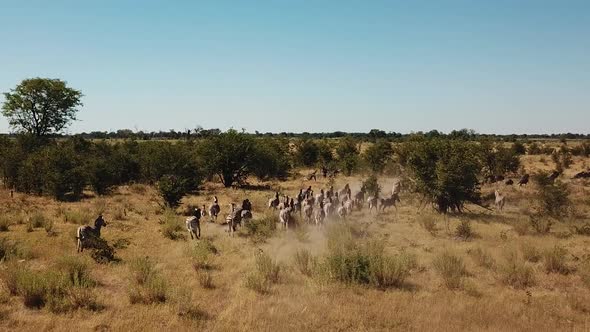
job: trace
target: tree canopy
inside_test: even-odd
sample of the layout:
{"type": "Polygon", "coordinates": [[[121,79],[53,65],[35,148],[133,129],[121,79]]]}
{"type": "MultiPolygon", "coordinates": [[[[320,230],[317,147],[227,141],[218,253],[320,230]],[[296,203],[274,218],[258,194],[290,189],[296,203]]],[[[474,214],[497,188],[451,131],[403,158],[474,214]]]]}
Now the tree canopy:
{"type": "Polygon", "coordinates": [[[82,93],[79,91],[68,87],[66,82],[58,79],[36,78],[23,80],[17,87],[9,92],[4,93],[5,101],[2,107],[2,114],[7,117],[10,125],[15,131],[31,134],[37,137],[41,137],[60,132],[76,119],[76,114],[78,111],[78,107],[82,105],[81,101],[82,93]]]}

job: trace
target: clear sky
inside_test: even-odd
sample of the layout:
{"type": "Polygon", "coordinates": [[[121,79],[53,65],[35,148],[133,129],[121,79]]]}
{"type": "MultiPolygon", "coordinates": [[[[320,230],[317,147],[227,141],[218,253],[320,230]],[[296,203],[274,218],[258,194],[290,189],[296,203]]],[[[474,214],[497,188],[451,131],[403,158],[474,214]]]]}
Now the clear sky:
{"type": "MultiPolygon", "coordinates": [[[[590,1],[496,0],[432,1],[320,1],[145,1],[110,0],[92,1],[0,0],[0,92],[8,91],[25,78],[40,77],[61,78],[84,93],[84,106],[70,132],[128,129],[145,131],[193,128],[245,128],[249,131],[368,131],[372,128],[401,132],[436,129],[444,131],[465,128],[487,133],[552,133],[567,132],[590,133],[590,1]]],[[[0,117],[0,132],[8,131],[7,120],[0,117]]]]}

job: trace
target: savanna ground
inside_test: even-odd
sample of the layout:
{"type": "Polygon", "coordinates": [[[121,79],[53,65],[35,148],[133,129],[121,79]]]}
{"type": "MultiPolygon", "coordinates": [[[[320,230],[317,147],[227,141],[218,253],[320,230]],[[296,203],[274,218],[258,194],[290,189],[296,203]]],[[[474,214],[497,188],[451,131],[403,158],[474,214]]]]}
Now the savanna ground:
{"type": "MultiPolygon", "coordinates": [[[[562,176],[570,185],[573,210],[571,216],[555,223],[548,234],[539,234],[528,225],[536,186],[508,187],[503,184],[485,185],[482,190],[485,195],[500,187],[507,197],[505,209],[501,212],[470,205],[463,215],[439,216],[428,206],[421,206],[419,196],[402,191],[400,205],[383,213],[354,212],[345,222],[358,237],[383,240],[388,254],[408,253],[417,259],[407,278],[397,287],[376,288],[369,285],[347,284],[302,274],[294,262],[296,251],[306,249],[318,258],[326,254],[328,227],[303,226],[285,232],[278,229],[267,239],[249,236],[243,228],[234,238],[228,236],[225,226],[202,221],[203,241],[210,241],[217,251],[207,263],[209,269],[196,269],[191,251],[195,244],[183,229],[175,241],[164,236],[160,221],[164,219],[153,188],[141,185],[123,186],[107,197],[91,197],[76,203],[58,203],[51,199],[16,193],[12,199],[8,191],[0,191],[1,213],[14,222],[0,237],[14,241],[29,254],[0,264],[3,273],[15,263],[40,271],[53,268],[64,256],[79,256],[90,266],[90,278],[97,283],[92,290],[100,307],[91,310],[79,309],[62,313],[26,308],[20,296],[11,296],[4,282],[0,291],[0,330],[94,330],[98,331],[177,330],[251,331],[354,330],[586,330],[590,328],[590,275],[586,265],[590,260],[590,237],[575,233],[572,228],[590,221],[590,187],[588,182],[569,180],[575,172],[586,169],[590,163],[585,159],[575,158],[575,164],[562,176]],[[79,223],[90,223],[102,209],[109,225],[101,231],[103,238],[116,247],[119,262],[96,264],[86,252],[77,255],[74,234],[79,223]],[[166,284],[166,300],[152,304],[131,303],[130,290],[137,286],[131,271],[132,262],[147,255],[166,284]],[[247,277],[255,268],[255,258],[261,249],[280,265],[279,279],[263,294],[246,286],[247,277]],[[433,263],[445,252],[460,258],[466,267],[458,287],[449,287],[433,263]],[[53,223],[48,232],[40,225],[31,231],[27,222],[36,212],[42,213],[46,223],[53,223]],[[468,219],[473,233],[467,241],[456,236],[457,225],[468,219]],[[550,273],[549,262],[556,247],[566,250],[556,264],[562,267],[550,273]],[[530,276],[512,272],[520,269],[528,269],[530,276]],[[427,230],[428,221],[435,221],[435,229],[427,230]]],[[[293,196],[302,188],[311,185],[317,191],[328,186],[328,180],[319,178],[317,182],[304,180],[305,170],[288,181],[271,183],[268,190],[226,189],[208,182],[198,196],[185,197],[184,204],[209,205],[214,194],[219,197],[223,216],[227,213],[229,203],[248,198],[253,202],[255,219],[270,213],[265,205],[276,189],[293,196]]],[[[548,156],[523,156],[523,164],[529,172],[539,169],[552,169],[548,156]]],[[[354,193],[360,186],[361,177],[339,177],[334,181],[337,190],[349,182],[354,193]]],[[[385,192],[390,190],[393,179],[382,177],[379,182],[385,192]]],[[[184,217],[177,215],[178,223],[184,225],[184,217]]],[[[343,223],[333,219],[332,224],[343,223]]]]}

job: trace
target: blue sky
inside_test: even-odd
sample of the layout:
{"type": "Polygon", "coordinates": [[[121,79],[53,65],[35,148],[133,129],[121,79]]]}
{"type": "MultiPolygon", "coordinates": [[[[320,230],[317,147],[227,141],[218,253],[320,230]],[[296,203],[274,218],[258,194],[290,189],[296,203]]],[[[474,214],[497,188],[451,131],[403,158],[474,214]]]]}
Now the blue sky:
{"type": "MultiPolygon", "coordinates": [[[[79,121],[71,126],[70,132],[129,128],[136,130],[178,130],[200,126],[207,128],[245,128],[249,131],[367,131],[373,128],[401,132],[436,129],[444,131],[466,128],[488,133],[521,133],[590,132],[590,1],[472,1],[209,1],[34,1],[0,0],[0,92],[8,91],[26,77],[61,78],[85,94],[79,121]]],[[[0,132],[9,131],[6,119],[0,118],[0,132]]]]}

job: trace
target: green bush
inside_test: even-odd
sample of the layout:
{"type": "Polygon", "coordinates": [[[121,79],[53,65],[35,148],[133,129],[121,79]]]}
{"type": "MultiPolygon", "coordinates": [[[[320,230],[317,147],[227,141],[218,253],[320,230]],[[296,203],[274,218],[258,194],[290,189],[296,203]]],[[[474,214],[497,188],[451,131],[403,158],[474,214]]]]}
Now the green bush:
{"type": "Polygon", "coordinates": [[[443,279],[445,286],[450,289],[460,289],[463,283],[463,279],[467,274],[465,265],[462,259],[458,256],[448,251],[444,251],[435,257],[433,261],[433,265],[435,269],[443,279]]]}
{"type": "Polygon", "coordinates": [[[461,212],[466,202],[480,204],[481,198],[479,177],[482,168],[477,144],[465,141],[434,138],[416,140],[406,143],[407,152],[406,161],[408,167],[416,181],[415,189],[427,199],[432,202],[437,210],[442,213],[453,211],[461,212]]]}
{"type": "Polygon", "coordinates": [[[382,173],[385,166],[390,159],[393,155],[393,149],[390,142],[383,140],[378,140],[376,143],[371,145],[363,152],[362,157],[366,164],[373,173],[378,174],[382,173]]]}
{"type": "Polygon", "coordinates": [[[193,266],[197,271],[202,269],[207,270],[212,268],[213,257],[217,252],[217,250],[213,244],[209,239],[204,239],[189,247],[189,254],[191,258],[193,266]]]}
{"type": "Polygon", "coordinates": [[[362,180],[361,188],[365,191],[367,195],[375,197],[379,197],[380,191],[381,193],[381,188],[378,182],[377,176],[373,175],[372,175],[363,181],[362,180]]]}
{"type": "Polygon", "coordinates": [[[540,208],[540,213],[554,218],[563,216],[567,214],[571,207],[571,202],[569,198],[569,188],[566,184],[558,180],[551,182],[549,179],[549,175],[545,172],[538,172],[533,178],[537,184],[537,191],[536,195],[540,208]]]}
{"type": "Polygon", "coordinates": [[[271,237],[274,233],[276,229],[276,226],[279,221],[277,215],[273,214],[265,214],[260,219],[256,218],[252,220],[245,224],[245,229],[248,236],[252,237],[254,242],[262,242],[271,237]]]}
{"type": "Polygon", "coordinates": [[[351,137],[346,137],[338,141],[336,149],[336,153],[338,157],[338,161],[341,167],[344,171],[347,176],[351,176],[353,172],[357,170],[359,162],[359,149],[356,140],[351,137]]]}
{"type": "Polygon", "coordinates": [[[187,181],[186,180],[174,175],[165,175],[158,181],[158,190],[160,195],[164,201],[165,205],[169,208],[174,208],[179,206],[180,202],[184,196],[188,193],[187,181]]]}

